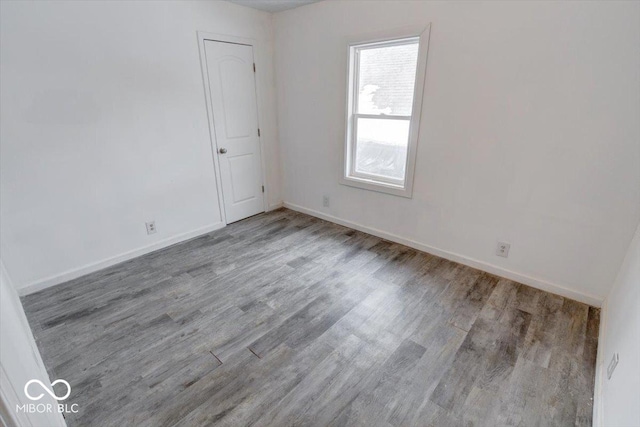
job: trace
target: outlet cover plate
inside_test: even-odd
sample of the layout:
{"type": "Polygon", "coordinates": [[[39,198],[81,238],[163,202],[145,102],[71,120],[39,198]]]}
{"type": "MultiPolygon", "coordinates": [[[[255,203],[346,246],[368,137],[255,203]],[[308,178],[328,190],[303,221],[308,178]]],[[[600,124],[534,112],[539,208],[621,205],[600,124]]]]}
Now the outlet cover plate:
{"type": "Polygon", "coordinates": [[[498,241],[496,247],[495,255],[502,257],[507,258],[509,253],[510,248],[510,244],[505,242],[498,241]]]}
{"type": "Polygon", "coordinates": [[[148,235],[156,233],[157,230],[155,225],[155,221],[145,222],[147,233],[148,235]]]}

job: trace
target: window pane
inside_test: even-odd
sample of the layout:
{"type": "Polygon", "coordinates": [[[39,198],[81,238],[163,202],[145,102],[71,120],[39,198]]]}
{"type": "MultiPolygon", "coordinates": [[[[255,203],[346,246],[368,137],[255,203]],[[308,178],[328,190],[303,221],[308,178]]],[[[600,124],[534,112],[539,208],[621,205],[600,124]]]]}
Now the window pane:
{"type": "Polygon", "coordinates": [[[378,175],[389,178],[404,180],[405,174],[410,120],[377,119],[357,118],[357,135],[355,159],[355,172],[378,175]]]}
{"type": "Polygon", "coordinates": [[[358,101],[357,112],[363,114],[411,115],[418,54],[418,42],[414,43],[374,48],[359,49],[358,101]]]}

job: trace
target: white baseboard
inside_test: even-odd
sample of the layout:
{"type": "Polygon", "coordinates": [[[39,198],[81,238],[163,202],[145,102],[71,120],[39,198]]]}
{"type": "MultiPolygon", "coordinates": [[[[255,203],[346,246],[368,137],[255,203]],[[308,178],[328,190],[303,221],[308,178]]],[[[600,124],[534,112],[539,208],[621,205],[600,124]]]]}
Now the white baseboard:
{"type": "MultiPolygon", "coordinates": [[[[574,290],[567,286],[560,285],[509,270],[481,261],[424,244],[400,236],[343,219],[311,209],[287,202],[269,205],[269,211],[284,207],[354,229],[425,252],[478,269],[546,291],[579,301],[599,308],[603,302],[601,298],[574,290]]],[[[153,244],[130,251],[93,263],[39,280],[17,289],[20,296],[27,295],[111,266],[193,238],[225,227],[225,223],[217,223],[164,239],[153,244]]]]}
{"type": "Polygon", "coordinates": [[[400,236],[343,219],[285,201],[283,205],[287,208],[357,230],[434,255],[518,282],[545,291],[600,308],[603,301],[602,298],[572,289],[568,286],[555,284],[544,280],[509,270],[478,260],[420,243],[400,236]]]}
{"type": "Polygon", "coordinates": [[[602,393],[602,387],[606,372],[606,368],[604,358],[607,350],[604,347],[607,328],[608,312],[608,301],[606,298],[601,307],[597,352],[594,391],[593,411],[592,422],[593,427],[604,427],[604,419],[602,393]]]}
{"type": "Polygon", "coordinates": [[[111,266],[167,247],[208,233],[222,228],[226,225],[222,222],[213,224],[173,236],[143,247],[139,248],[77,268],[65,271],[65,272],[41,279],[16,289],[19,295],[23,296],[34,293],[52,286],[66,282],[111,266]]]}

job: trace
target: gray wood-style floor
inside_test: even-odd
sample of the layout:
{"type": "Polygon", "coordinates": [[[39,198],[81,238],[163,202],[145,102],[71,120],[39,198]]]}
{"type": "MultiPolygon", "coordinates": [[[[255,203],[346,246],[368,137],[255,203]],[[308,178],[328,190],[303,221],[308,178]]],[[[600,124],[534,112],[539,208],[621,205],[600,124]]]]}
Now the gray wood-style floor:
{"type": "Polygon", "coordinates": [[[283,208],[244,220],[221,230],[23,298],[23,302],[51,378],[68,380],[73,390],[66,402],[79,404],[79,414],[66,417],[70,426],[196,426],[204,425],[321,426],[444,426],[483,425],[552,426],[590,425],[599,316],[598,309],[283,208]]]}

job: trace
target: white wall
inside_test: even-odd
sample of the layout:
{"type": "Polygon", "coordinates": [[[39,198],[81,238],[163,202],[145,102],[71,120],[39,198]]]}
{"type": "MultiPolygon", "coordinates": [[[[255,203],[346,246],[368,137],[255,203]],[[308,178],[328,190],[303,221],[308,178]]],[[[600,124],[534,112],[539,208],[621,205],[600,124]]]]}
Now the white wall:
{"type": "MultiPolygon", "coordinates": [[[[0,382],[0,395],[7,413],[1,415],[8,418],[4,420],[10,426],[14,424],[21,427],[43,427],[66,426],[65,421],[59,413],[26,413],[22,411],[17,411],[16,405],[21,405],[35,403],[55,406],[58,402],[45,393],[42,399],[35,402],[28,400],[24,393],[25,384],[32,379],[36,379],[50,386],[51,382],[43,363],[19,299],[4,266],[0,260],[0,382]]],[[[31,391],[34,395],[39,394],[36,385],[31,391]]],[[[65,393],[62,389],[59,393],[65,393]]]]}
{"type": "Polygon", "coordinates": [[[257,86],[262,112],[262,140],[266,147],[267,185],[270,206],[281,202],[273,70],[272,15],[221,1],[60,2],[0,2],[1,100],[1,248],[5,264],[18,288],[31,289],[57,283],[108,264],[215,228],[220,220],[196,30],[257,39],[257,86]],[[155,218],[158,233],[147,237],[144,222],[155,218]]]}
{"type": "Polygon", "coordinates": [[[637,97],[640,92],[640,2],[394,2],[325,1],[274,15],[278,109],[285,201],[292,207],[377,230],[426,249],[593,304],[601,303],[614,279],[640,215],[640,104],[637,97]],[[373,31],[432,22],[413,199],[406,199],[339,185],[345,126],[346,39],[373,31]],[[498,239],[512,243],[509,259],[498,258],[493,253],[498,239]],[[331,208],[322,208],[322,195],[330,195],[331,208]]]}
{"type": "Polygon", "coordinates": [[[594,421],[595,425],[606,427],[640,427],[640,229],[639,225],[614,285],[605,302],[601,314],[601,326],[598,347],[597,379],[594,421]],[[611,378],[607,380],[607,367],[614,353],[619,353],[619,362],[611,378]]]}

